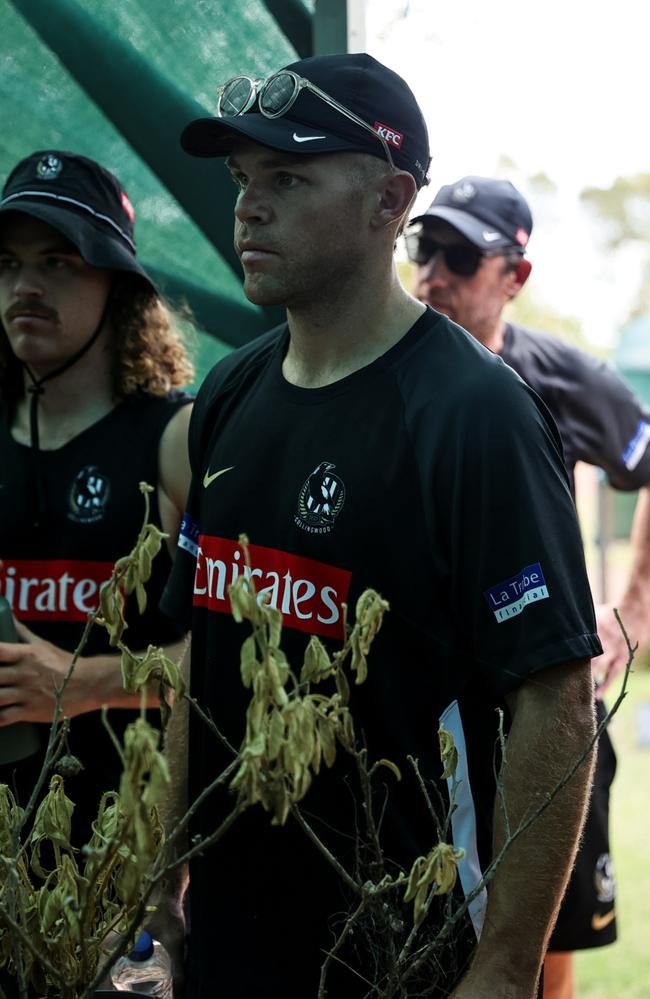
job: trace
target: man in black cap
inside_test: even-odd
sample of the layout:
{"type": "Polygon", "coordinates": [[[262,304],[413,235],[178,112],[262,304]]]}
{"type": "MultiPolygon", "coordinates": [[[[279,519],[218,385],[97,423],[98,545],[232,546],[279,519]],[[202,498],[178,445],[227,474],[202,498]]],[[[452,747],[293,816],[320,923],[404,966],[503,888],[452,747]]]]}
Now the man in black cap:
{"type": "MultiPolygon", "coordinates": [[[[6,181],[0,201],[0,588],[12,607],[24,644],[0,644],[0,727],[25,722],[37,723],[43,746],[52,720],[55,690],[65,674],[90,612],[97,607],[99,585],[110,576],[114,561],[131,550],[141,527],[144,508],[138,485],[142,479],[157,487],[151,497],[151,519],[176,538],[190,478],[185,446],[191,399],[179,389],[192,377],[192,368],[173,317],[135,255],[133,205],[115,176],[89,158],[52,149],[36,152],[19,162],[6,181]]],[[[123,691],[119,657],[110,649],[104,629],[94,628],[64,695],[63,712],[72,717],[69,746],[85,769],[66,782],[66,791],[75,803],[77,846],[85,842],[102,792],[116,787],[122,765],[97,713],[103,704],[120,711],[111,711],[110,720],[119,735],[134,717],[141,700],[123,691]]],[[[128,605],[128,644],[136,651],[151,642],[180,650],[181,631],[158,611],[158,601],[172,561],[164,549],[155,561],[145,614],[128,605]]],[[[37,755],[1,768],[0,779],[15,787],[22,805],[27,802],[43,757],[37,755]]]]}
{"type": "MultiPolygon", "coordinates": [[[[162,604],[192,631],[192,693],[211,713],[227,744],[198,724],[190,729],[190,801],[233,761],[229,746],[241,746],[250,694],[240,682],[240,648],[248,633],[230,615],[227,584],[241,575],[243,531],[250,537],[248,573],[261,596],[283,614],[282,647],[297,674],[310,635],[335,651],[345,636],[345,610],[370,586],[391,604],[370,655],[368,680],[354,687],[349,706],[371,762],[386,756],[400,767],[402,779],[376,791],[382,853],[368,841],[354,764],[340,746],[335,767],[317,775],[301,806],[303,818],[340,866],[333,868],[291,813],[281,829],[259,807],[248,809],[213,849],[191,861],[189,993],[195,999],[220,993],[238,999],[265,994],[300,999],[327,993],[346,999],[370,993],[452,995],[457,999],[529,999],[535,990],[548,930],[566,879],[584,809],[589,765],[584,763],[569,788],[506,853],[486,894],[480,874],[507,837],[499,808],[492,845],[493,759],[499,705],[513,715],[505,777],[506,812],[513,829],[587,747],[593,728],[589,659],[599,651],[577,526],[554,428],[525,385],[504,365],[402,289],[392,259],[394,241],[426,176],[429,159],[427,130],[413,93],[399,76],[365,54],[302,59],[264,80],[240,76],[219,87],[217,116],[190,123],[181,142],[190,155],[224,157],[238,191],[234,237],[248,298],[259,304],[285,304],[289,322],[229,356],[211,371],[198,397],[189,438],[193,480],[177,556],[162,604]],[[440,837],[408,757],[417,758],[433,803],[455,803],[446,835],[459,847],[457,897],[464,914],[423,963],[397,962],[414,923],[398,889],[376,901],[370,886],[411,867],[440,837]],[[457,784],[441,779],[436,733],[440,723],[453,734],[460,758],[457,784]],[[579,730],[557,731],[566,716],[577,719],[579,730]]],[[[209,835],[228,817],[236,799],[222,788],[201,803],[190,831],[195,838],[209,835]]],[[[433,897],[421,940],[430,939],[456,904],[433,897]]],[[[170,740],[170,759],[182,760],[182,746],[170,740]]]]}
{"type": "MultiPolygon", "coordinates": [[[[410,258],[418,265],[414,291],[418,298],[457,322],[514,368],[547,404],[558,425],[563,444],[566,467],[573,488],[575,463],[580,460],[604,469],[613,488],[628,490],[641,489],[633,530],[632,570],[618,609],[633,642],[645,642],[650,634],[650,608],[647,596],[650,566],[650,414],[610,366],[553,336],[505,321],[502,310],[526,282],[532,266],[524,256],[532,228],[531,210],[521,194],[509,181],[470,176],[441,188],[427,212],[412,220],[405,237],[410,258]]],[[[545,963],[545,996],[549,999],[571,999],[574,993],[571,951],[609,944],[616,939],[614,883],[608,836],[609,788],[615,772],[615,755],[606,731],[600,739],[593,794],[583,840],[545,963]]],[[[598,629],[605,651],[593,664],[601,693],[624,667],[628,657],[627,645],[610,606],[598,607],[598,629]]],[[[600,700],[597,711],[601,718],[604,710],[600,700]]]]}

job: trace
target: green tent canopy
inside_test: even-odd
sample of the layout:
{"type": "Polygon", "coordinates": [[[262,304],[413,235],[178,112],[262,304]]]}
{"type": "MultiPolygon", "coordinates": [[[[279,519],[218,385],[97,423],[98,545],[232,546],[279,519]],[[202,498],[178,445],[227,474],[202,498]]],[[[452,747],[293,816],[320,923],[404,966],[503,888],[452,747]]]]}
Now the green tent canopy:
{"type": "Polygon", "coordinates": [[[189,303],[203,333],[198,336],[197,382],[218,357],[283,319],[281,310],[255,308],[243,295],[239,266],[232,247],[233,185],[221,161],[192,159],[180,150],[179,131],[196,115],[214,113],[218,85],[238,72],[260,78],[287,63],[318,50],[318,20],[326,18],[332,52],[331,17],[339,18],[339,39],[345,39],[345,0],[236,0],[46,0],[0,0],[1,103],[0,172],[3,181],[16,162],[35,150],[63,149],[94,157],[119,176],[135,207],[138,254],[172,301],[189,303]]]}

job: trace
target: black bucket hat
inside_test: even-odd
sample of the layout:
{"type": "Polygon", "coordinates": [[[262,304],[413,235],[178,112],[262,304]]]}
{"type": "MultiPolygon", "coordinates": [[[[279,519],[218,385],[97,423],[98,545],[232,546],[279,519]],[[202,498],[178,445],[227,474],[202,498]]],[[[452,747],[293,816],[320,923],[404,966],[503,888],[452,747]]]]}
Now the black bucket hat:
{"type": "Polygon", "coordinates": [[[132,273],[142,278],[156,291],[155,285],[136,257],[134,234],[134,209],[118,179],[98,163],[81,155],[57,150],[36,151],[18,163],[7,178],[0,200],[0,214],[17,211],[34,217],[52,226],[75,246],[86,263],[94,267],[132,273]]]}
{"type": "MultiPolygon", "coordinates": [[[[414,94],[399,75],[365,53],[312,56],[283,67],[308,80],[364,121],[387,142],[395,165],[413,175],[419,188],[426,183],[430,159],[427,127],[414,94]]],[[[186,152],[199,157],[225,156],[230,153],[233,141],[239,135],[279,151],[310,155],[354,150],[386,159],[383,146],[366,131],[305,88],[285,115],[269,118],[258,112],[256,102],[245,114],[196,119],[185,128],[180,142],[186,152]]]]}

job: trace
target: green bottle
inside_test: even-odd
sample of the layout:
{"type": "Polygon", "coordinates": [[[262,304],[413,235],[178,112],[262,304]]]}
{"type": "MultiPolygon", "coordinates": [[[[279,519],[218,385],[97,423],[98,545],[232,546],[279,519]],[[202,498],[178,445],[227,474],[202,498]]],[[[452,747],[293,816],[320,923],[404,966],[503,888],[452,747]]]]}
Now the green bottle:
{"type": "MultiPolygon", "coordinates": [[[[12,725],[0,728],[0,764],[4,764],[16,762],[34,754],[39,748],[40,742],[36,725],[30,722],[18,722],[12,725]]],[[[11,609],[7,599],[0,595],[0,642],[18,643],[20,640],[17,634],[11,609]]]]}

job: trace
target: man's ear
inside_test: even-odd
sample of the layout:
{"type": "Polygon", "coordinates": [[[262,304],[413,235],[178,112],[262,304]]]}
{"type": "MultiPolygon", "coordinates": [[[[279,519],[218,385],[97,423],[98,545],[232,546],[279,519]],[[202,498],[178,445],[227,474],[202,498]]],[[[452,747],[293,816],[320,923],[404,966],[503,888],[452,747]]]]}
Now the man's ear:
{"type": "Polygon", "coordinates": [[[518,286],[517,290],[521,290],[530,275],[532,268],[532,263],[526,259],[522,259],[514,273],[518,286]]]}
{"type": "Polygon", "coordinates": [[[515,270],[510,271],[508,275],[507,293],[509,300],[513,298],[519,293],[526,282],[532,270],[532,265],[530,261],[526,259],[522,259],[515,270]]]}
{"type": "Polygon", "coordinates": [[[409,211],[417,193],[417,189],[415,181],[411,174],[403,171],[384,176],[378,191],[378,197],[373,219],[374,224],[378,229],[402,220],[409,211]]]}

